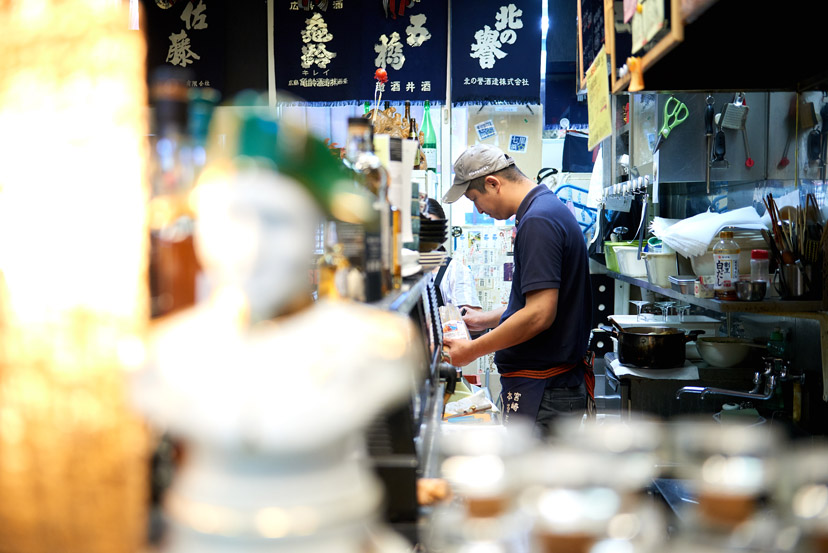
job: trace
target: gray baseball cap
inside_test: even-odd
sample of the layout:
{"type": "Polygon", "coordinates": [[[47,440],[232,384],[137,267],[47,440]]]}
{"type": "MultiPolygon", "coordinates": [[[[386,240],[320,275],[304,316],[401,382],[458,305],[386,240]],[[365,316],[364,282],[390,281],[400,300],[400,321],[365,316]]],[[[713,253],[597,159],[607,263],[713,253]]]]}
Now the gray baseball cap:
{"type": "Polygon", "coordinates": [[[443,203],[453,203],[465,194],[470,182],[474,179],[494,173],[514,164],[514,159],[507,155],[498,147],[488,144],[477,144],[470,147],[463,152],[454,164],[454,170],[455,174],[453,184],[443,197],[443,203]]]}

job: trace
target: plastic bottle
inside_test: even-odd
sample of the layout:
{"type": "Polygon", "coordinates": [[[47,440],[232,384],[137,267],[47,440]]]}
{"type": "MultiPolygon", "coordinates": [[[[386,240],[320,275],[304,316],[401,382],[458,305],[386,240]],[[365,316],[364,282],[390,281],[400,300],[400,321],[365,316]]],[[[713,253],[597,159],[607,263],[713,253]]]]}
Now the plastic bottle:
{"type": "Polygon", "coordinates": [[[767,350],[769,355],[784,359],[787,352],[785,336],[780,327],[774,328],[769,337],[767,344],[767,350]]]}
{"type": "Polygon", "coordinates": [[[750,263],[751,267],[751,281],[763,281],[767,283],[765,297],[767,297],[771,285],[769,273],[769,254],[767,250],[761,249],[754,249],[751,253],[751,259],[750,263]]]}
{"type": "Polygon", "coordinates": [[[739,278],[739,257],[740,249],[737,243],[733,239],[733,231],[722,230],[720,234],[720,239],[713,249],[714,271],[715,282],[714,283],[714,294],[717,299],[722,300],[737,300],[735,284],[739,278]]]}
{"type": "Polygon", "coordinates": [[[430,112],[430,105],[428,101],[425,101],[422,128],[424,134],[423,147],[423,152],[425,156],[427,165],[427,169],[436,172],[437,164],[437,153],[436,134],[431,121],[430,112]]]}

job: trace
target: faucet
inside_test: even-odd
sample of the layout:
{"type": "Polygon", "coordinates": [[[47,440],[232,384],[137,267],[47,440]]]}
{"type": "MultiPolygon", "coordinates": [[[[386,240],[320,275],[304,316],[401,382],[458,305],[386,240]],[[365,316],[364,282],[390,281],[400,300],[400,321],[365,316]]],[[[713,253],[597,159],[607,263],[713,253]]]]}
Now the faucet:
{"type": "Polygon", "coordinates": [[[753,387],[749,392],[712,387],[685,386],[677,391],[676,399],[680,399],[681,395],[688,393],[699,394],[701,400],[708,394],[758,400],[767,400],[772,397],[779,382],[791,380],[798,380],[804,383],[804,374],[794,375],[789,374],[790,362],[779,358],[764,357],[764,370],[755,372],[753,379],[753,387]]]}

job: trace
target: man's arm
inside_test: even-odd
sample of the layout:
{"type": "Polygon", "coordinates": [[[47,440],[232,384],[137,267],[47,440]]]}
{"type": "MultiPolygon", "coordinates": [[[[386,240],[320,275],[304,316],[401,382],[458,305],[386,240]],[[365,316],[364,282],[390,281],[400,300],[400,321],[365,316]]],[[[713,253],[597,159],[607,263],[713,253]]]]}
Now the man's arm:
{"type": "MultiPolygon", "coordinates": [[[[525,342],[551,326],[555,320],[557,312],[558,294],[558,289],[543,289],[526,293],[526,305],[512,315],[508,319],[488,333],[473,340],[445,340],[444,344],[450,357],[451,364],[455,366],[465,366],[475,359],[487,354],[525,342]]],[[[487,315],[495,312],[490,311],[482,314],[487,315]]]]}

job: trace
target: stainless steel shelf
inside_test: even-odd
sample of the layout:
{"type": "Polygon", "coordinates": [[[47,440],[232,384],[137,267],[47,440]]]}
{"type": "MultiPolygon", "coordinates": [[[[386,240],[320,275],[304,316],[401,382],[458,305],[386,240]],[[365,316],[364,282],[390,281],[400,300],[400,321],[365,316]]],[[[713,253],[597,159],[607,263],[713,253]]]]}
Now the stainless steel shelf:
{"type": "Polygon", "coordinates": [[[660,294],[676,300],[691,304],[720,313],[734,313],[781,314],[790,315],[805,312],[815,312],[823,310],[821,301],[777,300],[766,300],[754,302],[742,301],[726,301],[696,297],[692,294],[684,294],[669,288],[665,288],[651,284],[645,279],[636,278],[609,271],[607,275],[613,278],[660,294]]]}

